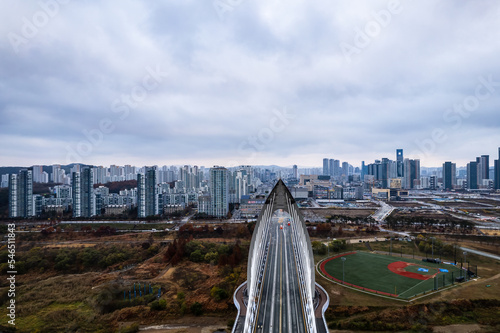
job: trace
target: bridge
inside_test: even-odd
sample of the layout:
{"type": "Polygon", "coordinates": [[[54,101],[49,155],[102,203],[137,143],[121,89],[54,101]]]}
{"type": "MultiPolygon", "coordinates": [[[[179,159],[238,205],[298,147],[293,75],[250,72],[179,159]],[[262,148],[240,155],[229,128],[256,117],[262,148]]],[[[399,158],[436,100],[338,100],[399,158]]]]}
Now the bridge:
{"type": "Polygon", "coordinates": [[[248,259],[247,281],[238,288],[234,295],[234,300],[238,313],[232,332],[237,333],[272,332],[290,332],[319,333],[328,332],[324,316],[324,312],[329,305],[329,297],[322,287],[315,283],[315,275],[314,262],[311,244],[303,217],[300,212],[296,203],[283,181],[279,180],[269,195],[258,217],[251,242],[248,259]]]}

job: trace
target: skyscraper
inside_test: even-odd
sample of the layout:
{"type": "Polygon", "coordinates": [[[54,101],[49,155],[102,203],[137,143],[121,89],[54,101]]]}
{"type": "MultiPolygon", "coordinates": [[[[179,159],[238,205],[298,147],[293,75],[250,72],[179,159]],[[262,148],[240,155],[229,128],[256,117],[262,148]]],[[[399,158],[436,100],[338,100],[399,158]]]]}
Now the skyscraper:
{"type": "Polygon", "coordinates": [[[72,193],[73,201],[72,205],[73,213],[73,217],[81,217],[82,212],[81,207],[81,181],[80,174],[79,172],[75,172],[73,173],[72,174],[72,193]]]}
{"type": "Polygon", "coordinates": [[[93,187],[94,183],[94,176],[93,169],[89,167],[84,167],[86,168],[81,169],[81,172],[72,172],[72,186],[73,208],[73,217],[91,217],[96,215],[96,202],[95,195],[93,187]]]}
{"type": "Polygon", "coordinates": [[[9,175],[8,183],[9,203],[9,217],[14,218],[18,216],[17,203],[17,179],[18,181],[17,175],[13,174],[9,175]]]}
{"type": "Polygon", "coordinates": [[[413,160],[406,158],[404,161],[404,173],[405,185],[406,189],[411,189],[416,188],[416,186],[420,181],[420,160],[418,159],[413,160]]]}
{"type": "Polygon", "coordinates": [[[297,165],[293,165],[293,177],[294,179],[298,179],[298,169],[297,165]]]}
{"type": "Polygon", "coordinates": [[[229,198],[228,175],[228,170],[223,167],[214,166],[214,167],[210,169],[210,187],[209,185],[211,200],[211,204],[210,215],[221,217],[227,216],[229,209],[229,198]]]}
{"type": "Polygon", "coordinates": [[[18,216],[26,218],[33,216],[33,186],[32,171],[30,170],[24,169],[19,171],[18,178],[17,191],[18,197],[17,201],[18,207],[18,216]]]}
{"type": "Polygon", "coordinates": [[[494,188],[498,190],[499,188],[500,190],[500,146],[498,150],[499,155],[498,160],[495,160],[494,165],[494,188]]]}
{"type": "Polygon", "coordinates": [[[479,169],[478,164],[480,164],[476,161],[471,161],[471,162],[467,164],[467,179],[468,189],[478,189],[479,181],[479,169]]]}
{"type": "Polygon", "coordinates": [[[60,174],[61,166],[59,165],[53,165],[52,167],[52,171],[50,180],[54,183],[62,183],[61,179],[60,178],[60,174]]]}
{"type": "Polygon", "coordinates": [[[456,164],[451,162],[445,162],[443,165],[443,183],[445,190],[449,190],[453,189],[456,184],[456,164]]]}
{"type": "Polygon", "coordinates": [[[143,174],[139,173],[137,175],[137,197],[138,217],[142,218],[146,217],[146,213],[145,194],[145,177],[143,174]]]}
{"type": "Polygon", "coordinates": [[[146,217],[159,214],[159,210],[157,190],[156,171],[156,167],[146,167],[145,170],[145,213],[146,217]]]}
{"type": "Polygon", "coordinates": [[[94,182],[94,178],[93,169],[89,167],[84,167],[80,173],[81,183],[81,195],[82,201],[81,209],[83,217],[91,217],[96,215],[95,200],[95,196],[93,186],[94,182]]]}
{"type": "Polygon", "coordinates": [[[18,175],[13,174],[9,176],[9,217],[20,217],[27,218],[33,216],[33,185],[32,170],[23,169],[19,171],[18,175]]]}
{"type": "Polygon", "coordinates": [[[480,157],[481,169],[481,184],[483,179],[489,179],[489,155],[483,155],[480,157]]]}
{"type": "Polygon", "coordinates": [[[399,177],[404,177],[404,162],[403,149],[397,149],[396,152],[396,158],[397,156],[396,163],[396,169],[397,167],[396,176],[399,177]]]}
{"type": "Polygon", "coordinates": [[[324,158],[323,161],[323,175],[329,175],[329,160],[328,158],[324,158]]]}

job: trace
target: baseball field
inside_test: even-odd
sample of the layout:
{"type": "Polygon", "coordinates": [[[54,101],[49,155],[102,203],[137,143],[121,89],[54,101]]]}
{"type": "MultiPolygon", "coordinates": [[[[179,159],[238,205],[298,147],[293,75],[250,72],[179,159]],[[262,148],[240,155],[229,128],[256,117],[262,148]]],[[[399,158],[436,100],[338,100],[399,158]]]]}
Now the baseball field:
{"type": "Polygon", "coordinates": [[[431,263],[420,260],[396,256],[391,256],[359,251],[342,254],[322,261],[319,267],[322,274],[332,280],[345,285],[376,294],[404,299],[409,299],[421,294],[433,291],[455,283],[457,277],[465,276],[466,271],[450,263],[431,263]]]}

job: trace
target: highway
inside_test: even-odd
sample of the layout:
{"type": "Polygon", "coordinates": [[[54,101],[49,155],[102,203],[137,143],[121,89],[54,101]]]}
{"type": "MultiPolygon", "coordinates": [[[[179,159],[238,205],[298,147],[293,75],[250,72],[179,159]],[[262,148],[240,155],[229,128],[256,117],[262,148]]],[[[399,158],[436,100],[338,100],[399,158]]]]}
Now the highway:
{"type": "Polygon", "coordinates": [[[271,236],[269,242],[267,257],[265,262],[263,278],[258,305],[257,316],[253,332],[306,332],[306,322],[301,297],[296,263],[294,253],[294,247],[292,242],[290,225],[288,227],[288,218],[280,217],[274,217],[271,222],[270,230],[271,236]]]}

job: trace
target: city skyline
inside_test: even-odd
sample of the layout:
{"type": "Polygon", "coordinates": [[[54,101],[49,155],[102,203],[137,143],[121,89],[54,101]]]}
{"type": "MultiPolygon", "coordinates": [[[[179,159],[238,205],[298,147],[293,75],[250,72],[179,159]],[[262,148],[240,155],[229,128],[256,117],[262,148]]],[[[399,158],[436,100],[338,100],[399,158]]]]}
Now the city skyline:
{"type": "Polygon", "coordinates": [[[227,167],[243,165],[317,166],[325,155],[356,165],[383,157],[392,158],[394,149],[403,147],[406,157],[420,160],[422,166],[439,167],[447,160],[464,167],[475,156],[485,154],[493,156],[500,142],[499,119],[500,65],[497,60],[500,49],[497,39],[499,4],[493,1],[457,3],[453,1],[421,1],[417,3],[393,1],[358,1],[355,7],[347,3],[292,1],[286,4],[266,1],[234,1],[221,7],[221,1],[168,3],[153,3],[142,1],[123,1],[119,5],[61,1],[23,2],[3,1],[0,47],[0,141],[6,143],[0,147],[0,165],[44,165],[78,163],[97,165],[223,165],[227,167]]]}
{"type": "MultiPolygon", "coordinates": [[[[366,165],[386,158],[393,161],[397,161],[401,157],[415,159],[406,155],[406,150],[401,148],[396,148],[389,154],[380,154],[372,160],[362,159],[359,164],[346,160],[336,158],[332,158],[330,154],[321,154],[321,158],[312,165],[305,165],[297,163],[293,163],[288,165],[280,165],[276,163],[264,164],[241,164],[225,165],[221,163],[205,164],[194,161],[194,163],[169,163],[163,164],[147,163],[141,162],[137,164],[126,162],[122,164],[111,162],[110,164],[100,163],[95,164],[91,163],[75,162],[66,164],[62,163],[54,163],[48,164],[36,163],[29,165],[0,165],[0,167],[12,167],[27,168],[45,166],[52,166],[57,165],[61,166],[70,165],[90,165],[95,167],[104,166],[102,167],[123,166],[133,166],[138,168],[152,166],[173,166],[177,167],[190,166],[198,166],[208,168],[220,165],[220,166],[230,168],[235,168],[246,165],[254,167],[269,167],[292,168],[297,167],[303,169],[324,169],[324,164],[325,156],[330,156],[330,163],[335,160],[341,163],[347,163],[355,168],[360,166],[361,168],[363,161],[366,165]]],[[[467,168],[467,164],[476,160],[480,156],[484,157],[488,155],[488,164],[490,169],[494,168],[494,164],[496,159],[500,158],[500,148],[497,146],[492,154],[486,154],[483,152],[477,152],[469,157],[464,159],[464,165],[460,164],[456,159],[444,160],[437,160],[438,165],[423,165],[421,160],[419,165],[424,168],[441,168],[445,162],[451,162],[455,164],[457,168],[467,168]]]]}

